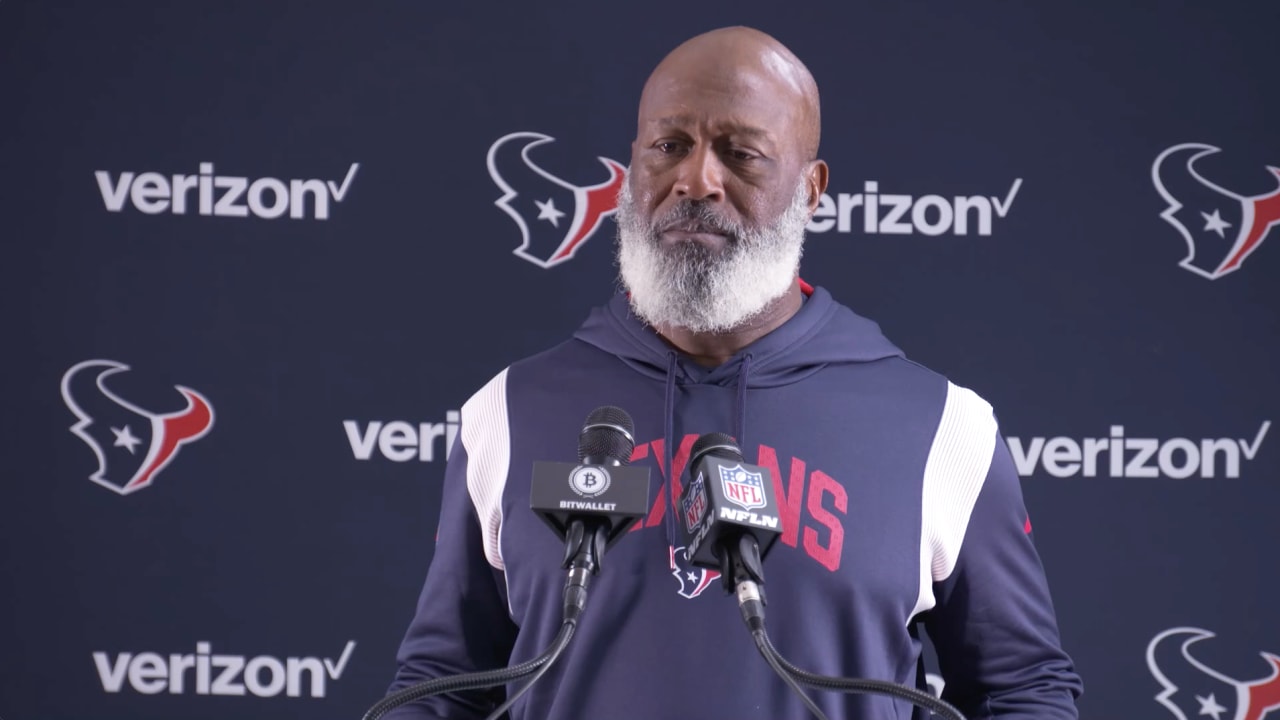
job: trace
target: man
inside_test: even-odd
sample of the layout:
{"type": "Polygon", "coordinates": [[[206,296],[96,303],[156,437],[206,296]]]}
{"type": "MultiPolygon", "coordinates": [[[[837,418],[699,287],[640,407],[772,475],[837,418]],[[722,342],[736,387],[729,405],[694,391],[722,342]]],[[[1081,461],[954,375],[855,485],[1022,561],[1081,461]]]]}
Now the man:
{"type": "MultiPolygon", "coordinates": [[[[572,443],[592,408],[616,404],[636,419],[635,464],[653,467],[653,511],[609,550],[572,643],[554,668],[511,708],[511,718],[805,718],[809,712],[759,656],[734,604],[709,574],[685,564],[683,523],[674,510],[692,441],[705,432],[727,432],[736,438],[748,461],[772,469],[785,531],[765,561],[770,637],[785,658],[812,672],[925,687],[919,628],[923,624],[935,644],[948,699],[970,718],[1073,719],[1081,684],[1060,644],[1047,584],[1032,541],[1016,474],[989,405],[975,394],[907,360],[876,326],[798,278],[803,232],[827,184],[828,168],[818,157],[820,114],[817,86],[803,64],[774,38],[739,26],[706,33],[679,46],[658,65],[643,88],[628,180],[620,196],[618,258],[625,291],[594,311],[571,340],[504,369],[464,404],[459,437],[447,468],[437,546],[416,615],[403,641],[393,691],[428,678],[515,665],[544,652],[560,627],[564,545],[529,508],[530,467],[572,443]]],[[[810,691],[830,718],[924,718],[924,712],[887,697],[810,691]]],[[[388,717],[486,717],[503,698],[501,690],[437,697],[398,709],[388,717]]]]}

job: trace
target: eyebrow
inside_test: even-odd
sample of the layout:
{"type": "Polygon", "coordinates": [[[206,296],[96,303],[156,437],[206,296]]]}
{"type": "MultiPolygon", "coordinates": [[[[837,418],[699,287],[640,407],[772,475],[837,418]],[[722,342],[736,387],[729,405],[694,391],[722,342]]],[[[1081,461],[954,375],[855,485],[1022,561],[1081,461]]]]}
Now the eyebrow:
{"type": "MultiPolygon", "coordinates": [[[[772,140],[772,135],[766,130],[750,125],[730,120],[720,124],[734,134],[756,139],[772,140]]],[[[695,123],[696,119],[693,115],[683,114],[663,116],[650,122],[661,127],[678,127],[695,123]]]]}

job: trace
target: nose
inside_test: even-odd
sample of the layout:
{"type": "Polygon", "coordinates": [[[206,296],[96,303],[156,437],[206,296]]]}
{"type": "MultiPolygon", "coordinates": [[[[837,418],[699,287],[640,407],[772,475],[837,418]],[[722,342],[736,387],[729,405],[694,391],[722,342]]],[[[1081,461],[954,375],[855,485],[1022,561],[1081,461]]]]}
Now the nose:
{"type": "Polygon", "coordinates": [[[699,145],[692,149],[681,161],[678,167],[678,174],[674,187],[675,194],[682,199],[719,201],[724,199],[723,181],[725,169],[718,156],[711,148],[705,145],[699,145]]]}

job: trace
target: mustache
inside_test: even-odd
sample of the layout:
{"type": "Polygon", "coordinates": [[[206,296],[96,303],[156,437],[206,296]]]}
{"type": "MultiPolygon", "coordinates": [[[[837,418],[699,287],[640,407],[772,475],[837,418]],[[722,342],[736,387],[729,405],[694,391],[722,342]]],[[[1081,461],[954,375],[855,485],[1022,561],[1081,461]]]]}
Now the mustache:
{"type": "Polygon", "coordinates": [[[737,224],[719,215],[711,206],[704,202],[684,199],[677,202],[660,218],[655,219],[652,226],[655,234],[674,229],[688,232],[718,234],[723,235],[736,243],[743,229],[737,224]]]}

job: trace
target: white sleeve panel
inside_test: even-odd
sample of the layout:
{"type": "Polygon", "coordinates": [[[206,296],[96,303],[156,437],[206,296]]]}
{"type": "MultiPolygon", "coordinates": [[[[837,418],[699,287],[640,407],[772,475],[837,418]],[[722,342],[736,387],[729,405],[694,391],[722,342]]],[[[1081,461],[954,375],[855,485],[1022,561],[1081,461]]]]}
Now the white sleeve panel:
{"type": "Polygon", "coordinates": [[[467,454],[467,488],[480,523],[486,560],[497,570],[505,570],[501,552],[500,539],[502,523],[502,498],[509,469],[511,449],[509,421],[506,394],[507,369],[503,369],[461,407],[461,440],[467,454]]]}
{"type": "Polygon", "coordinates": [[[995,449],[997,426],[991,406],[974,392],[949,382],[943,412],[925,466],[922,490],[922,515],[918,599],[911,618],[933,607],[936,602],[932,590],[933,583],[947,579],[955,568],[973,508],[985,481],[995,449]]]}

